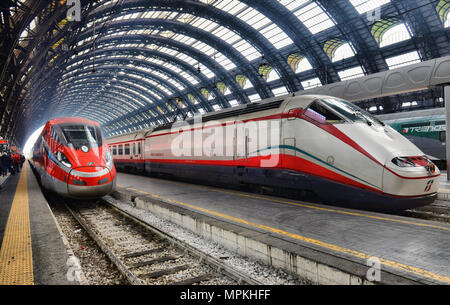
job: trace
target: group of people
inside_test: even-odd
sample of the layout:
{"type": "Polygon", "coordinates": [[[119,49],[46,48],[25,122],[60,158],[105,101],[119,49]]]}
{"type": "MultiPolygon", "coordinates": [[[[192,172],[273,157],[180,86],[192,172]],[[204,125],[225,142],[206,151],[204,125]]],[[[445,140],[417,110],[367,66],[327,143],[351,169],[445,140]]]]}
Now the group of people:
{"type": "Polygon", "coordinates": [[[1,176],[7,176],[10,172],[13,176],[15,173],[19,173],[25,161],[25,156],[17,152],[12,152],[10,153],[4,152],[2,156],[0,158],[0,171],[1,176]]]}

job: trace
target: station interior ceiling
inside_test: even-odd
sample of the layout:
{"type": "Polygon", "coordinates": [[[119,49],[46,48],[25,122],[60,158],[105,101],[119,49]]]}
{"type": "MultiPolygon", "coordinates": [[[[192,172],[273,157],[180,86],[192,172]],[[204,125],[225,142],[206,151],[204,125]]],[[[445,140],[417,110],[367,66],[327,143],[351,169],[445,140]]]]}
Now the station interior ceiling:
{"type": "MultiPolygon", "coordinates": [[[[98,121],[108,136],[151,127],[201,114],[363,76],[450,55],[450,0],[239,0],[100,0],[96,1],[74,0],[2,0],[0,6],[0,135],[20,147],[32,132],[51,118],[63,116],[80,116],[98,121]]],[[[360,101],[357,105],[375,114],[381,114],[443,106],[442,88],[437,87],[412,93],[360,101]]]]}

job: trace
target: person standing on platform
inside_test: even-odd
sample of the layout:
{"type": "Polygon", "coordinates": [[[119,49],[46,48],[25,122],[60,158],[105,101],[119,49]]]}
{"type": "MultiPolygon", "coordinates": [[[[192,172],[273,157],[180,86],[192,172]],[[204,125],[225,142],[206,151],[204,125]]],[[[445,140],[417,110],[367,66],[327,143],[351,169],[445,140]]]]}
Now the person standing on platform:
{"type": "Polygon", "coordinates": [[[20,168],[21,170],[25,161],[26,160],[24,155],[23,154],[19,154],[20,158],[20,168]]]}
{"type": "Polygon", "coordinates": [[[12,159],[12,164],[15,172],[18,173],[20,172],[19,166],[20,162],[20,157],[18,153],[16,151],[14,154],[13,152],[12,159]]]}
{"type": "Polygon", "coordinates": [[[1,158],[2,159],[2,163],[3,167],[2,172],[3,176],[7,176],[10,168],[11,166],[11,159],[9,155],[5,152],[1,158]]]}

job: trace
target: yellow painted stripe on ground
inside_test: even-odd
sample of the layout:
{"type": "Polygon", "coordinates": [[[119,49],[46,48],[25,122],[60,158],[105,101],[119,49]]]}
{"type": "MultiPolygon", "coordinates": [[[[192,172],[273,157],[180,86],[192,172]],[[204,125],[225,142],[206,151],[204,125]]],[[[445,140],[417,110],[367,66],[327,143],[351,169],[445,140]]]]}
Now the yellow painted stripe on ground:
{"type": "Polygon", "coordinates": [[[376,257],[372,255],[338,246],[333,244],[324,242],[292,233],[291,233],[264,225],[248,221],[228,215],[213,211],[180,201],[162,197],[162,196],[134,189],[135,188],[126,188],[128,189],[137,191],[144,194],[148,195],[157,199],[187,207],[210,215],[229,220],[252,227],[264,230],[273,233],[285,236],[334,251],[356,257],[367,261],[370,258],[378,258],[383,265],[415,274],[423,277],[428,278],[445,283],[450,284],[450,277],[438,274],[408,265],[385,259],[376,257]]]}
{"type": "MultiPolygon", "coordinates": [[[[209,187],[196,185],[195,188],[201,188],[216,192],[230,194],[254,199],[258,199],[280,203],[290,205],[302,207],[312,209],[342,214],[367,218],[386,221],[401,223],[415,226],[426,227],[448,231],[450,231],[450,227],[412,221],[398,219],[394,218],[379,216],[372,215],[359,212],[354,212],[322,207],[315,206],[310,204],[294,202],[286,200],[278,199],[270,197],[256,195],[250,194],[246,194],[230,191],[209,187]]],[[[171,181],[166,181],[174,184],[182,184],[182,183],[171,181]]],[[[131,189],[142,193],[149,194],[136,189],[131,189]]],[[[119,187],[128,188],[119,184],[118,184],[119,187]]]]}
{"type": "Polygon", "coordinates": [[[439,189],[439,192],[449,192],[450,194],[450,190],[448,189],[439,189]]]}
{"type": "Polygon", "coordinates": [[[33,269],[32,250],[30,226],[29,211],[27,176],[27,168],[25,163],[18,183],[13,201],[7,223],[0,252],[0,285],[34,285],[33,269]]]}

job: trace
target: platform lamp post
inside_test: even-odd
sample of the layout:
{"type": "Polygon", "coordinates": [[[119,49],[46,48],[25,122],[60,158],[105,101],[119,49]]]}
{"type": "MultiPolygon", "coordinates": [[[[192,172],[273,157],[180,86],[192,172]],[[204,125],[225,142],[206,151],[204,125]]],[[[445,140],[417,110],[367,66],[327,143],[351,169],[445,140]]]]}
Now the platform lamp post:
{"type": "Polygon", "coordinates": [[[447,176],[447,180],[449,180],[450,182],[449,168],[450,170],[450,151],[449,147],[450,139],[450,134],[448,129],[447,131],[450,121],[450,84],[445,84],[444,87],[444,98],[446,117],[446,160],[447,176]]]}

